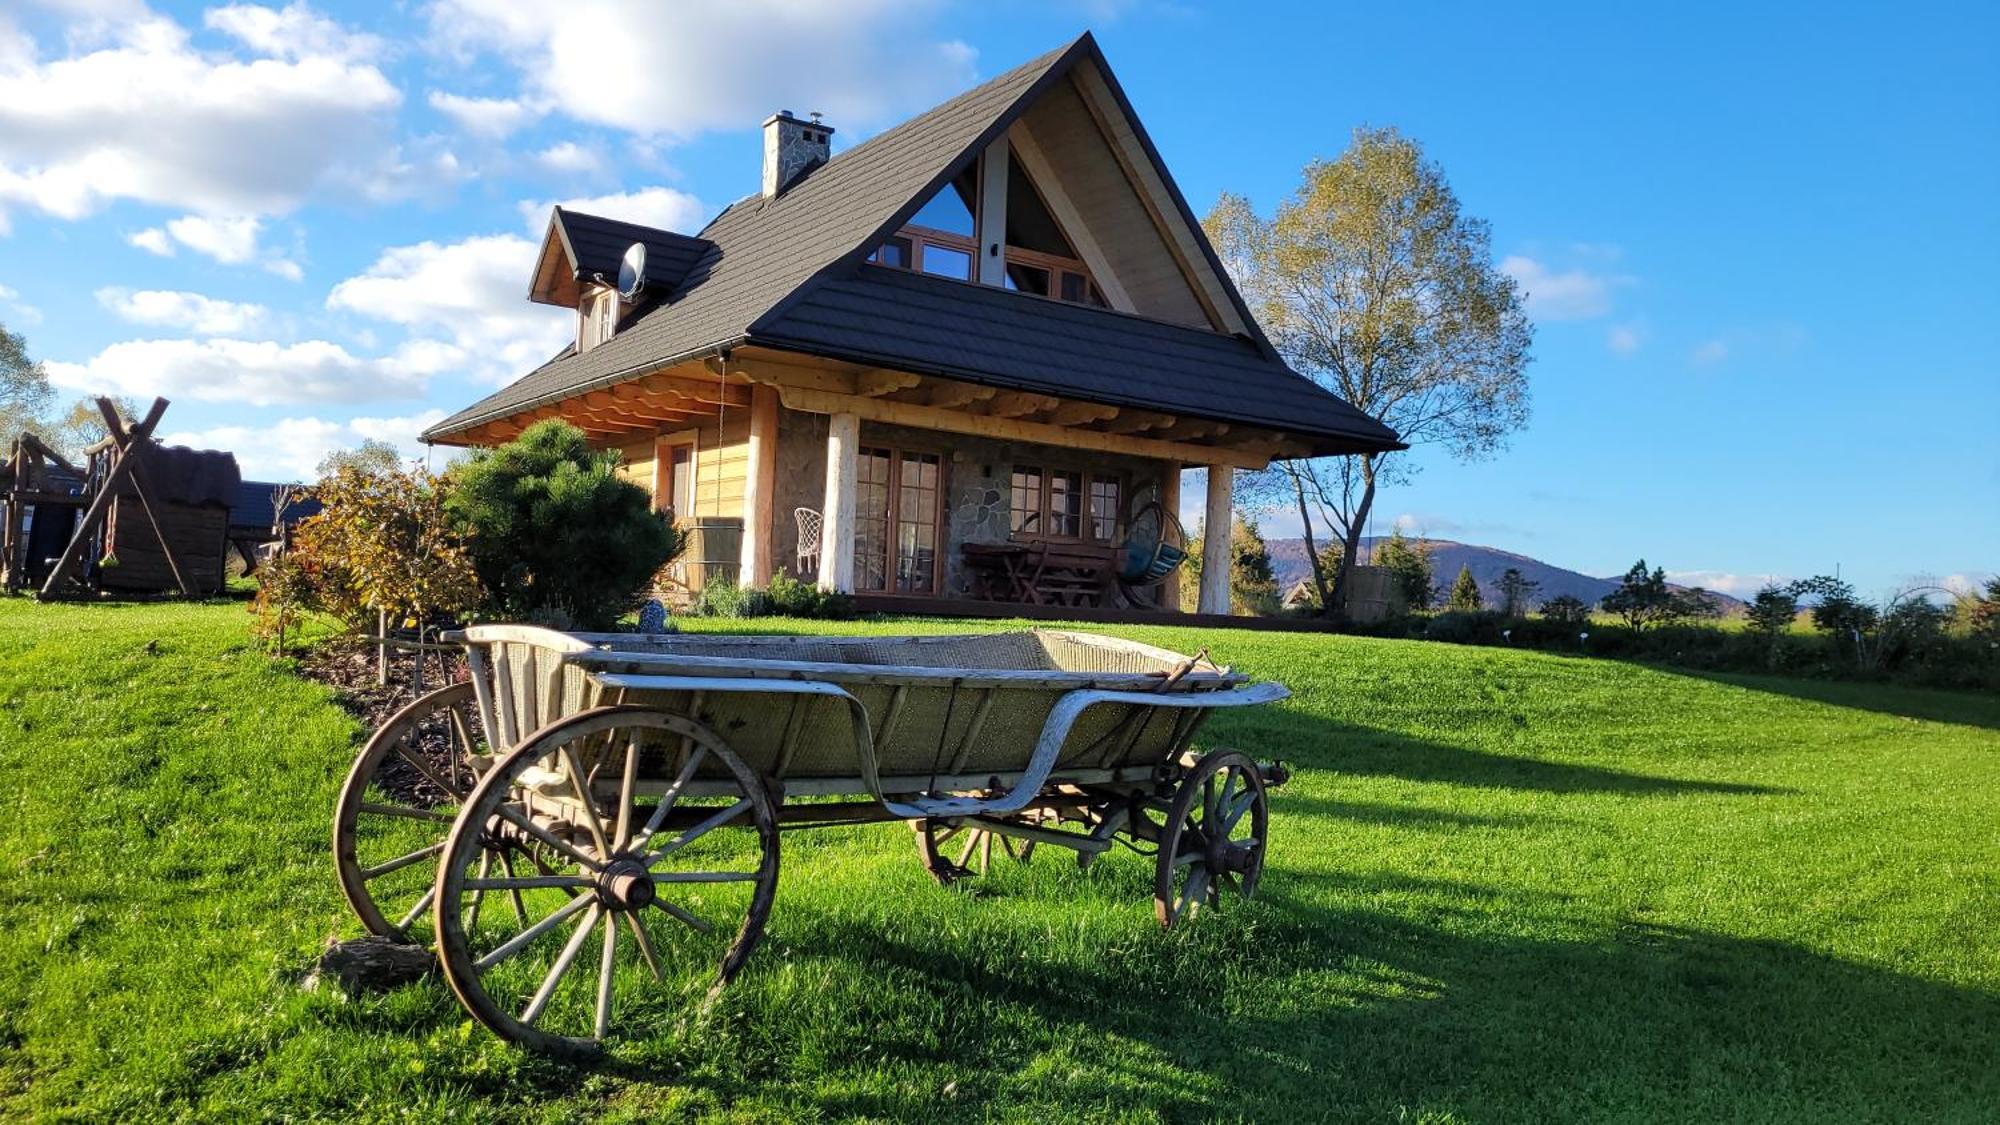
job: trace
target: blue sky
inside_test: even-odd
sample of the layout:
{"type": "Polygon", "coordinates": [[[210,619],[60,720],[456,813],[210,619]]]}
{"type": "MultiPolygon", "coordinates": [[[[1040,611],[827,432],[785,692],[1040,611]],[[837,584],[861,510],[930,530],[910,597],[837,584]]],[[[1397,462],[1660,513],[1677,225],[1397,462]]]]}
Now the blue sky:
{"type": "Polygon", "coordinates": [[[966,4],[897,0],[818,4],[573,2],[539,6],[482,1],[268,8],[72,0],[0,6],[0,323],[22,332],[64,387],[172,397],[166,428],[179,438],[234,449],[253,475],[305,475],[323,452],[371,436],[400,441],[554,351],[569,321],[524,301],[529,259],[551,201],[576,201],[686,231],[757,186],[759,121],[772,109],[825,110],[840,148],[1091,27],[1196,210],[1226,188],[1269,210],[1313,157],[1336,155],[1356,124],[1400,126],[1442,164],[1467,210],[1492,222],[1495,256],[1529,288],[1536,332],[1533,422],[1498,459],[1466,466],[1428,450],[1418,479],[1381,497],[1378,530],[1392,522],[1607,574],[1642,556],[1685,578],[1743,594],[1763,578],[1840,570],[1873,594],[1919,575],[1979,575],[2000,566],[2000,217],[2000,21],[1991,5],[1843,8],[1430,5],[966,4]]]}

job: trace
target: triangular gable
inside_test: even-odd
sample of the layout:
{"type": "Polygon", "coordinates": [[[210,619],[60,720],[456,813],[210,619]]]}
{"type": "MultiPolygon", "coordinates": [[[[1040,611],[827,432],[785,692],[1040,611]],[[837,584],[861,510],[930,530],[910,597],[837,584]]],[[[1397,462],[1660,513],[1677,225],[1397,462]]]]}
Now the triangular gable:
{"type": "Polygon", "coordinates": [[[706,240],[639,224],[575,211],[554,207],[538,254],[528,296],[535,302],[570,307],[577,305],[582,281],[615,282],[624,255],[635,242],[647,246],[646,281],[649,290],[661,296],[678,286],[711,246],[706,240]]]}
{"type": "MultiPolygon", "coordinates": [[[[1124,182],[1142,203],[1151,234],[1188,290],[1201,322],[1220,331],[1250,338],[1266,355],[1276,356],[1227,274],[1116,81],[1094,37],[1087,32],[1055,56],[1029,64],[1040,71],[957,149],[940,153],[944,158],[931,175],[864,238],[801,282],[750,325],[749,336],[773,324],[828,277],[845,276],[913,218],[922,207],[978,161],[979,156],[998,138],[1024,137],[1022,164],[1048,197],[1064,173],[1037,155],[1036,128],[1030,117],[1045,107],[1045,100],[1074,103],[1063,108],[1088,114],[1104,159],[1116,164],[1124,182]]],[[[1122,248],[1093,253],[1089,216],[1049,202],[1085,261],[1110,280],[1126,273],[1110,261],[1122,248]]],[[[1194,323],[1194,313],[1161,318],[1194,323]]],[[[1153,270],[1155,293],[1168,292],[1153,270]]],[[[919,124],[919,117],[890,133],[919,124]]],[[[800,186],[809,188],[814,177],[808,177],[800,186]]],[[[1126,308],[1142,304],[1133,298],[1126,308]]]]}

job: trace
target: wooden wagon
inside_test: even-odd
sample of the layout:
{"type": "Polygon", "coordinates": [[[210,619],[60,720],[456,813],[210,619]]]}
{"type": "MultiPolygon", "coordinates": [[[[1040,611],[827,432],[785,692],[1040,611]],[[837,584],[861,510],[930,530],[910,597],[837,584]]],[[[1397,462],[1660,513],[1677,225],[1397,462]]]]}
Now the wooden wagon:
{"type": "Polygon", "coordinates": [[[1283,781],[1283,769],[1222,748],[1195,755],[1189,745],[1212,709],[1279,701],[1289,693],[1197,658],[1103,636],[1046,630],[976,635],[872,637],[739,637],[562,633],[522,626],[479,626],[448,636],[466,649],[470,677],[408,706],[367,741],[344,786],[335,819],[335,857],[346,896],[370,932],[436,942],[445,976],[468,1010],[495,1033],[543,1050],[590,1050],[625,1018],[718,989],[740,969],[761,937],[778,883],[781,829],[900,819],[911,823],[924,866],[945,884],[986,873],[995,855],[1025,861],[1038,845],[1071,848],[1083,864],[1121,841],[1157,854],[1154,888],[1157,920],[1168,927],[1227,894],[1251,895],[1263,868],[1269,787],[1283,781]]]}

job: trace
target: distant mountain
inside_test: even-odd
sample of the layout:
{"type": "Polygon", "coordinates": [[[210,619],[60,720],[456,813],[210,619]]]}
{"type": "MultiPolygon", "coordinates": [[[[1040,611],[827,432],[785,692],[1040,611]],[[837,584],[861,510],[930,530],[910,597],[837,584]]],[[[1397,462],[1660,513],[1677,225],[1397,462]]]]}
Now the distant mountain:
{"type": "MultiPolygon", "coordinates": [[[[1594,577],[1515,553],[1494,548],[1438,539],[1424,540],[1433,550],[1434,579],[1442,598],[1462,566],[1469,567],[1487,605],[1494,606],[1500,602],[1500,578],[1507,569],[1516,568],[1530,581],[1540,584],[1530,598],[1536,605],[1567,593],[1592,606],[1619,586],[1619,579],[1594,577]]],[[[1303,539],[1269,539],[1267,545],[1280,591],[1290,589],[1294,583],[1311,578],[1303,539]]],[[[1730,614],[1744,607],[1743,601],[1711,591],[1707,592],[1730,614]]],[[[1364,552],[1380,539],[1369,537],[1363,539],[1364,552]]]]}

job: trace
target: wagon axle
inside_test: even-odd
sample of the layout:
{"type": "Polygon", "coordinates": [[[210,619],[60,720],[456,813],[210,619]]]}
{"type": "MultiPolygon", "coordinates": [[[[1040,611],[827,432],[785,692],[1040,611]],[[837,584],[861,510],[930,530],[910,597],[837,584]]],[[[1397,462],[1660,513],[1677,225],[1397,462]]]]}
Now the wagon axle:
{"type": "Polygon", "coordinates": [[[656,884],[652,874],[643,862],[629,856],[619,858],[608,864],[596,878],[596,894],[607,909],[626,912],[640,910],[652,904],[656,896],[656,884]]]}

